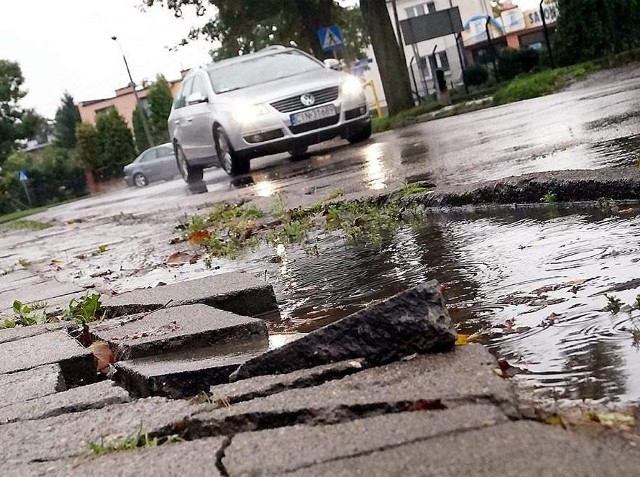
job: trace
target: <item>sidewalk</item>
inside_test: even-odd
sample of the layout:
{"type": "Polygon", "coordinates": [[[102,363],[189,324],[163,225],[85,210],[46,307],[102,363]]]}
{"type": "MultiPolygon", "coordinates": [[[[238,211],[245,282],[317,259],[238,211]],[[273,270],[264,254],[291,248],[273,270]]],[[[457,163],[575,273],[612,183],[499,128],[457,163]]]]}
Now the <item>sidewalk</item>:
{"type": "MultiPolygon", "coordinates": [[[[297,475],[550,476],[640,476],[640,453],[522,418],[511,383],[495,375],[496,360],[481,345],[471,344],[450,350],[454,334],[436,288],[424,286],[399,295],[274,350],[265,339],[262,320],[244,315],[262,316],[276,306],[271,286],[253,277],[231,274],[126,294],[104,302],[106,311],[116,316],[89,327],[92,336],[109,343],[121,360],[114,367],[113,382],[96,373],[93,354],[55,324],[0,330],[0,462],[5,476],[70,475],[297,475]],[[125,304],[143,313],[122,315],[125,304]],[[228,382],[232,372],[243,380],[228,382]]],[[[20,280],[27,284],[38,280],[23,273],[20,280]]],[[[0,296],[12,294],[5,280],[0,296]]],[[[60,301],[74,295],[64,288],[60,301]]]]}

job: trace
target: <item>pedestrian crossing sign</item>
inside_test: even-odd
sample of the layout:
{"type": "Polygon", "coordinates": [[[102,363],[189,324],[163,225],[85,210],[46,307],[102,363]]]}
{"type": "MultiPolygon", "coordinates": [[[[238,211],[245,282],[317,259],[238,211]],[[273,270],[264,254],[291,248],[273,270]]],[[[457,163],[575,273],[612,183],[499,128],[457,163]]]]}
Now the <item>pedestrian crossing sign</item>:
{"type": "Polygon", "coordinates": [[[332,51],[336,49],[344,46],[344,37],[342,32],[339,26],[334,25],[329,27],[319,29],[317,33],[322,48],[324,52],[332,51]]]}

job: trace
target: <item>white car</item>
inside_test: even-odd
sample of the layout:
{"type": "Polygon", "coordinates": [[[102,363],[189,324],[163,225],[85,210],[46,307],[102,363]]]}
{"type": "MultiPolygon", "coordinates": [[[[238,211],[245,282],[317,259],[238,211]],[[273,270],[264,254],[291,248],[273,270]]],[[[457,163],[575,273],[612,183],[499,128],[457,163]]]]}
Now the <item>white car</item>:
{"type": "Polygon", "coordinates": [[[204,168],[218,165],[231,175],[246,174],[250,169],[250,159],[266,155],[288,151],[295,158],[304,154],[309,146],[339,136],[353,143],[368,139],[371,134],[371,121],[362,83],[359,79],[340,71],[335,70],[300,50],[275,45],[255,53],[225,60],[192,70],[185,78],[175,98],[168,122],[169,131],[179,169],[186,182],[191,184],[201,181],[204,168]]]}

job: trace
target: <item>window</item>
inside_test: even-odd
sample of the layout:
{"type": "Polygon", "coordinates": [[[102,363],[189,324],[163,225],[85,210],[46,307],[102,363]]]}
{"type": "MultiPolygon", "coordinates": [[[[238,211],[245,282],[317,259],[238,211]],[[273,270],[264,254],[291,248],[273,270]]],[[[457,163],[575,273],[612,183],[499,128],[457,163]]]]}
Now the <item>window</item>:
{"type": "Polygon", "coordinates": [[[101,114],[114,110],[116,110],[115,106],[111,105],[112,106],[107,106],[107,107],[96,110],[95,114],[97,115],[101,114]]]}
{"type": "Polygon", "coordinates": [[[190,78],[182,83],[181,87],[176,96],[174,102],[174,109],[182,108],[186,106],[186,96],[189,94],[186,92],[190,91],[193,82],[193,78],[190,78]]]}
{"type": "Polygon", "coordinates": [[[193,84],[191,90],[187,96],[193,93],[197,92],[201,93],[204,97],[208,97],[207,91],[203,80],[201,76],[200,77],[199,75],[194,77],[193,84]]]}
{"type": "Polygon", "coordinates": [[[437,52],[435,56],[433,55],[429,55],[429,63],[432,70],[439,69],[446,71],[450,71],[450,66],[447,54],[444,50],[441,52],[437,52]]]}
{"type": "Polygon", "coordinates": [[[428,2],[421,4],[417,5],[405,9],[408,18],[424,15],[430,13],[436,12],[435,2],[428,2]]]}
{"type": "Polygon", "coordinates": [[[265,56],[260,56],[245,60],[240,59],[228,64],[222,63],[218,66],[214,66],[208,71],[214,91],[219,94],[298,75],[325,68],[321,63],[304,54],[293,51],[283,52],[265,56]]]}
{"type": "Polygon", "coordinates": [[[156,155],[155,150],[148,150],[140,157],[139,162],[144,163],[149,162],[156,159],[156,155]]]}
{"type": "Polygon", "coordinates": [[[166,157],[169,156],[173,156],[174,152],[172,148],[170,147],[164,146],[166,147],[158,147],[156,150],[156,154],[158,158],[166,157]]]}

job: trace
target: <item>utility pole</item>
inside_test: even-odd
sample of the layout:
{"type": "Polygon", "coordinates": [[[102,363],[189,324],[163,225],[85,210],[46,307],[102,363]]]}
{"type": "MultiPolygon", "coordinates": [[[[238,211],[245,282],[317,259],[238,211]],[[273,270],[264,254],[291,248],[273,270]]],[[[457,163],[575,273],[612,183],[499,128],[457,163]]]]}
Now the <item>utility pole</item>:
{"type": "Polygon", "coordinates": [[[155,144],[149,128],[147,115],[146,111],[141,102],[138,94],[136,89],[136,85],[132,77],[128,63],[123,49],[116,36],[112,36],[111,39],[117,43],[121,51],[124,62],[130,81],[130,85],[132,88],[136,103],[141,113],[141,117],[145,133],[149,146],[153,147],[155,144]]]}

